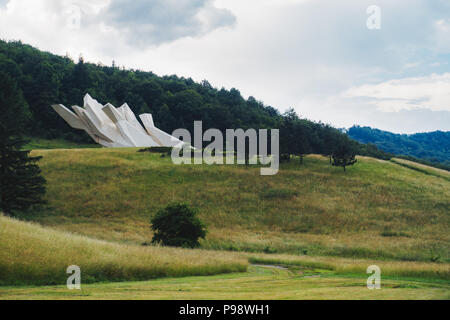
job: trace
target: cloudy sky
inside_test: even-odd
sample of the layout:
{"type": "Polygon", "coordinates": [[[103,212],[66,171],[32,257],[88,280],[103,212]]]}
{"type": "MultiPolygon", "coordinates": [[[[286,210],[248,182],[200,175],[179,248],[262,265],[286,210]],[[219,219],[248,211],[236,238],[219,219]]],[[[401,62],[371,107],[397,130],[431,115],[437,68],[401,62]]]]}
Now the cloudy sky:
{"type": "Polygon", "coordinates": [[[349,127],[356,123],[401,133],[408,133],[450,129],[450,0],[187,0],[0,0],[0,38],[20,40],[44,50],[63,55],[67,53],[75,59],[81,54],[89,61],[110,64],[114,59],[118,65],[155,72],[160,75],[175,74],[198,80],[207,79],[214,87],[238,88],[245,97],[252,96],[283,111],[292,106],[303,117],[330,123],[338,127],[349,127]],[[374,4],[380,8],[380,29],[367,28],[377,24],[375,12],[367,9],[374,4]]]}

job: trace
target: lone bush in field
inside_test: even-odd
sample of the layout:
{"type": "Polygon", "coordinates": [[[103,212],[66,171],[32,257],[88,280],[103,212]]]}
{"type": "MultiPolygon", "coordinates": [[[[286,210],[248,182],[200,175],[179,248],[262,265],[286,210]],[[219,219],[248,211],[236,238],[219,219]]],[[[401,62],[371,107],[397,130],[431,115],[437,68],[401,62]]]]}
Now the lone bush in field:
{"type": "Polygon", "coordinates": [[[336,148],[332,156],[333,161],[332,164],[334,166],[338,166],[343,167],[345,173],[347,166],[351,166],[357,163],[356,154],[357,150],[355,146],[355,145],[348,141],[348,139],[344,139],[336,148]]]}
{"type": "Polygon", "coordinates": [[[206,235],[206,226],[197,218],[197,211],[191,208],[187,204],[181,203],[174,203],[159,211],[151,221],[152,225],[151,229],[155,232],[152,243],[160,243],[167,246],[184,247],[194,248],[199,246],[199,239],[202,238],[204,239],[206,235]]]}

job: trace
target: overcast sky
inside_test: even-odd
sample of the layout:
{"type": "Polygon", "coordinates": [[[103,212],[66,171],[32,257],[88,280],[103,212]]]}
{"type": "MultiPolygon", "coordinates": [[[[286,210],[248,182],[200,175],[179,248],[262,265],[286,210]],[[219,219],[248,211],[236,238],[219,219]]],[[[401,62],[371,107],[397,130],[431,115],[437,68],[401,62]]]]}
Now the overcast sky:
{"type": "Polygon", "coordinates": [[[76,60],[81,53],[87,61],[110,64],[114,59],[118,65],[154,72],[159,75],[174,74],[199,80],[206,79],[215,87],[238,88],[245,97],[251,96],[283,111],[292,106],[303,117],[330,123],[338,127],[349,127],[354,124],[365,125],[400,133],[408,133],[450,129],[450,0],[196,0],[0,0],[0,38],[19,40],[47,51],[62,55],[68,53],[76,60]],[[368,29],[367,20],[375,22],[366,11],[371,4],[381,8],[381,29],[368,29]]]}

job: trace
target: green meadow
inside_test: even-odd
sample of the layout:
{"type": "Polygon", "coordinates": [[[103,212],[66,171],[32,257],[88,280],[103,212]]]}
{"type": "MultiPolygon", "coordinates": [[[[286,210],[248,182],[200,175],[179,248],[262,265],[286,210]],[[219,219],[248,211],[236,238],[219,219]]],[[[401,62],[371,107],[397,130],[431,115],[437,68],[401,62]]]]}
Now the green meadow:
{"type": "Polygon", "coordinates": [[[119,300],[123,299],[146,300],[200,300],[204,299],[215,300],[254,300],[258,299],[271,300],[279,299],[286,300],[356,299],[361,300],[369,300],[392,299],[398,300],[435,299],[449,299],[449,284],[442,282],[428,282],[418,279],[382,279],[381,290],[368,290],[366,286],[366,278],[362,276],[352,276],[331,274],[318,271],[310,272],[295,268],[285,269],[257,265],[249,267],[249,272],[197,277],[173,278],[164,278],[155,280],[136,282],[102,283],[83,285],[81,290],[69,290],[64,286],[26,287],[0,287],[0,299],[17,300],[37,299],[42,300],[119,300]]]}
{"type": "Polygon", "coordinates": [[[9,287],[0,287],[0,299],[21,299],[25,298],[159,299],[232,298],[295,299],[336,298],[351,299],[448,299],[450,274],[449,235],[450,211],[450,183],[447,172],[398,162],[359,157],[358,163],[346,171],[329,165],[329,159],[316,155],[307,156],[302,164],[296,159],[282,165],[277,176],[261,176],[257,166],[222,165],[174,166],[170,157],[155,153],[141,153],[136,149],[65,149],[35,150],[31,154],[43,156],[40,165],[48,183],[47,206],[16,216],[20,221],[0,217],[0,283],[9,287]],[[199,209],[200,217],[208,226],[209,233],[199,249],[193,250],[143,246],[151,241],[150,218],[161,208],[174,201],[184,201],[199,209]],[[78,296],[60,285],[65,284],[67,266],[79,263],[85,271],[87,283],[78,296]],[[382,290],[371,291],[366,288],[366,268],[373,263],[381,266],[384,286],[382,290]]]}
{"type": "Polygon", "coordinates": [[[328,159],[317,156],[308,156],[302,166],[296,161],[282,165],[277,176],[261,176],[258,168],[241,166],[173,165],[170,158],[150,153],[140,153],[135,149],[81,149],[77,150],[36,150],[32,154],[44,156],[40,164],[48,183],[47,206],[42,210],[21,215],[20,219],[29,220],[70,232],[105,240],[139,245],[152,239],[149,222],[157,210],[174,201],[184,201],[199,209],[201,218],[209,227],[208,237],[202,244],[203,248],[220,250],[299,254],[415,261],[449,262],[450,182],[443,177],[422,173],[394,163],[368,158],[359,158],[359,162],[346,173],[341,169],[329,165],[328,159]]]}

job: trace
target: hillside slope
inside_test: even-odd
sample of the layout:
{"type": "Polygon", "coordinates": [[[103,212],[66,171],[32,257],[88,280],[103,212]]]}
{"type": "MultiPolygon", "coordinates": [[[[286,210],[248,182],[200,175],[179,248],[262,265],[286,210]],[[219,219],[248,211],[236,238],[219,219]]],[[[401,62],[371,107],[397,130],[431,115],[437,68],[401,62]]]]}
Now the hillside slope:
{"type": "Polygon", "coordinates": [[[282,165],[280,173],[272,177],[259,176],[259,168],[240,166],[175,166],[168,157],[162,158],[160,154],[140,153],[135,149],[81,149],[77,150],[49,150],[33,151],[33,155],[42,155],[41,167],[48,182],[48,206],[42,210],[24,214],[20,217],[63,230],[102,239],[134,244],[140,244],[151,239],[150,218],[161,208],[173,201],[185,201],[199,208],[201,217],[209,227],[209,234],[202,244],[203,248],[258,252],[281,253],[403,260],[432,261],[449,261],[450,182],[443,177],[427,174],[390,162],[361,157],[357,164],[344,173],[341,169],[330,166],[328,159],[318,156],[307,156],[304,166],[295,161],[282,165]]]}
{"type": "Polygon", "coordinates": [[[155,278],[180,276],[207,275],[231,272],[244,272],[247,268],[247,261],[232,254],[210,252],[203,250],[188,250],[154,247],[142,247],[116,244],[74,235],[41,227],[37,225],[14,220],[0,215],[0,285],[63,284],[68,277],[66,270],[68,266],[76,265],[81,268],[83,283],[104,281],[147,280],[155,278]]]}

